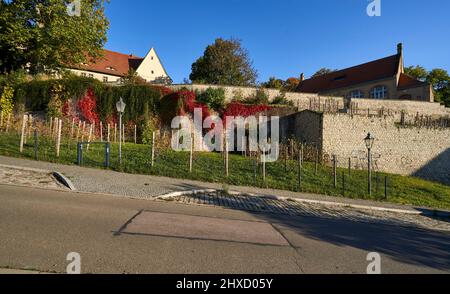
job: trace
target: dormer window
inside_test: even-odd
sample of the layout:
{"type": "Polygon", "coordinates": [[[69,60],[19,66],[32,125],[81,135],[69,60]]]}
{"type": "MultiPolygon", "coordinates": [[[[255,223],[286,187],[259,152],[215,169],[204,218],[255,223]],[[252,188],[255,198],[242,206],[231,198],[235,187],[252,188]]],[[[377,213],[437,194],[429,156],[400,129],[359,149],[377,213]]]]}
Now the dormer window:
{"type": "Polygon", "coordinates": [[[334,78],[334,81],[340,81],[345,79],[347,77],[344,75],[340,75],[342,76],[338,76],[334,78]]]}
{"type": "Polygon", "coordinates": [[[116,69],[110,66],[106,67],[107,71],[108,70],[116,71],[116,69]]]}

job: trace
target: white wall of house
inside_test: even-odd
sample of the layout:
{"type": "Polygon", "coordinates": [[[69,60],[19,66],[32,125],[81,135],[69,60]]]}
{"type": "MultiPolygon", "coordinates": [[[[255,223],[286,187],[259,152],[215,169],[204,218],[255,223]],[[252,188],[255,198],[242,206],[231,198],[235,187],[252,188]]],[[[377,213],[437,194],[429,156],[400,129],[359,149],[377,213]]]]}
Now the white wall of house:
{"type": "Polygon", "coordinates": [[[158,78],[163,77],[168,77],[168,75],[161,62],[154,48],[152,48],[149,52],[136,71],[138,75],[149,82],[151,82],[158,78]]]}
{"type": "Polygon", "coordinates": [[[96,79],[102,82],[115,83],[119,82],[121,78],[120,76],[116,76],[100,73],[99,73],[88,71],[73,69],[69,69],[69,71],[70,71],[78,76],[82,76],[89,77],[96,79]]]}

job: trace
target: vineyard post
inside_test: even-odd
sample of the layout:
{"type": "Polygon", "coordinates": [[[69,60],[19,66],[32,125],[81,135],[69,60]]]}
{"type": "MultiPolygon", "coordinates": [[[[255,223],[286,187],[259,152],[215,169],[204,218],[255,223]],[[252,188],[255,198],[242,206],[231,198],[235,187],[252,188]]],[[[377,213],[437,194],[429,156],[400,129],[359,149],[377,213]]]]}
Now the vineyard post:
{"type": "Polygon", "coordinates": [[[24,137],[25,129],[27,121],[27,115],[25,115],[23,116],[22,127],[21,134],[20,149],[20,153],[23,153],[24,137]]]}
{"type": "Polygon", "coordinates": [[[58,126],[57,139],[56,152],[56,156],[59,157],[60,155],[61,136],[62,126],[62,121],[60,118],[58,121],[58,126]]]}

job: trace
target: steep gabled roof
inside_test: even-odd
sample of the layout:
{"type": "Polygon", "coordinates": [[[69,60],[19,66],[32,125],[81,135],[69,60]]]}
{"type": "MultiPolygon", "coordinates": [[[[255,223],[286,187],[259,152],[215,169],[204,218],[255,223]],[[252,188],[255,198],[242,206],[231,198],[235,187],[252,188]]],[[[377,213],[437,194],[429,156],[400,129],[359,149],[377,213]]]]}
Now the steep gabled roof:
{"type": "Polygon", "coordinates": [[[124,54],[107,50],[102,50],[103,56],[98,59],[87,64],[80,64],[74,68],[90,71],[112,75],[119,76],[125,76],[129,71],[131,69],[137,70],[137,69],[144,59],[133,55],[124,54]]]}
{"type": "Polygon", "coordinates": [[[395,55],[352,67],[316,77],[305,80],[299,84],[297,91],[308,93],[318,93],[332,90],[346,87],[372,81],[393,77],[397,74],[402,55],[395,55]]]}
{"type": "Polygon", "coordinates": [[[418,87],[426,85],[430,85],[428,83],[417,80],[405,74],[401,74],[399,79],[398,88],[400,90],[405,89],[418,87]]]}

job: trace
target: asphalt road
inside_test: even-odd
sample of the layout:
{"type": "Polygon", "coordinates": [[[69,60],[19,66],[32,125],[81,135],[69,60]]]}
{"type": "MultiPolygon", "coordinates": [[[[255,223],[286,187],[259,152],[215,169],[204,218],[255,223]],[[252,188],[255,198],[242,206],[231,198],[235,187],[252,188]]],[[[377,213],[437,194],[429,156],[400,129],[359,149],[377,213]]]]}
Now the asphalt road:
{"type": "Polygon", "coordinates": [[[377,223],[363,223],[342,219],[329,219],[318,216],[300,217],[269,214],[254,214],[240,211],[143,200],[136,200],[106,196],[44,190],[0,185],[0,268],[21,269],[63,273],[69,263],[66,259],[68,253],[77,251],[81,256],[82,273],[250,273],[365,273],[369,263],[366,259],[369,252],[377,252],[382,256],[381,267],[383,273],[450,273],[450,233],[441,232],[377,223]]]}

